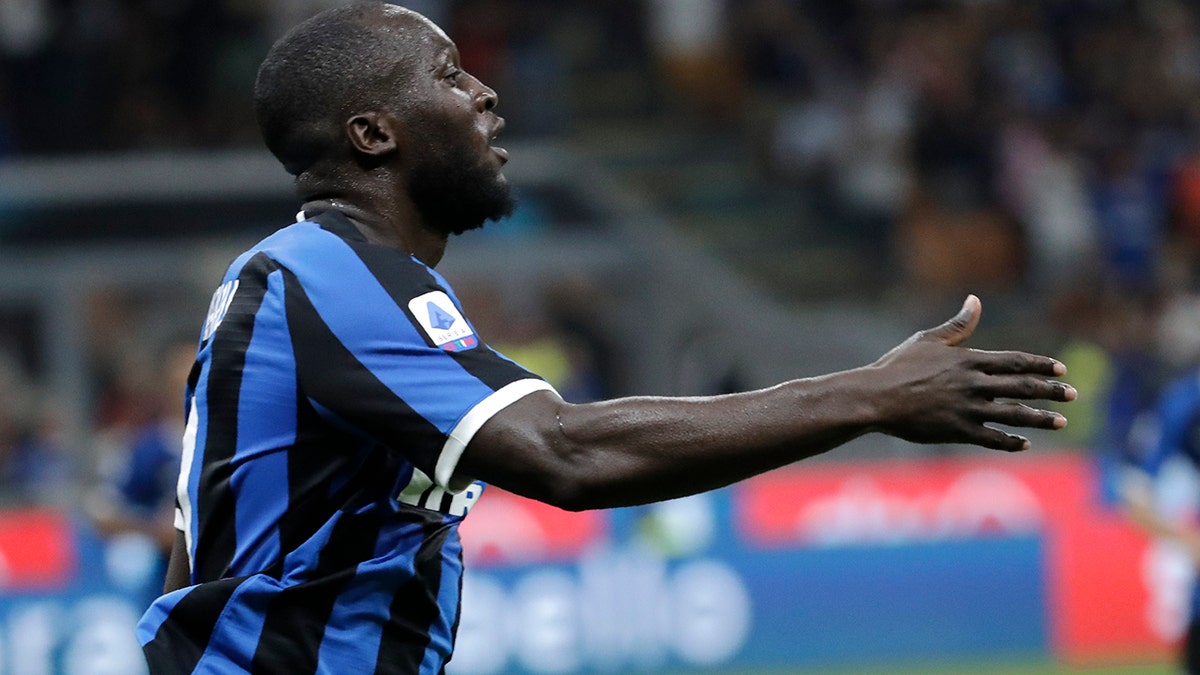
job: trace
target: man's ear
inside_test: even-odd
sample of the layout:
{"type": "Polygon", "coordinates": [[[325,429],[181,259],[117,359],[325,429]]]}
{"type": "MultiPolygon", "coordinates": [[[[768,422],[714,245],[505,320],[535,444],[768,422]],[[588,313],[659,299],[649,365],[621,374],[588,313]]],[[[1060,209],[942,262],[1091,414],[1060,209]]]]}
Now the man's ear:
{"type": "Polygon", "coordinates": [[[345,130],[350,143],[357,152],[370,157],[380,159],[399,150],[401,142],[402,129],[393,116],[380,112],[365,112],[351,117],[345,124],[345,130]]]}

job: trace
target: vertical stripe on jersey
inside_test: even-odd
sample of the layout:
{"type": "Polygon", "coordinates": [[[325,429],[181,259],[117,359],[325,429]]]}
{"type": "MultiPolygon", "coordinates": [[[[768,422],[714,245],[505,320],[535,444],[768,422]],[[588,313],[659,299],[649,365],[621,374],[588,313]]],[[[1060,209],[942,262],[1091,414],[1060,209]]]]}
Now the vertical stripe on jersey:
{"type": "Polygon", "coordinates": [[[420,509],[402,509],[387,517],[387,526],[382,529],[376,543],[373,559],[359,565],[357,577],[338,599],[329,617],[319,655],[322,664],[336,666],[347,672],[370,673],[374,671],[384,624],[389,617],[391,604],[397,591],[415,572],[414,561],[431,528],[442,521],[442,515],[420,509]]]}
{"type": "Polygon", "coordinates": [[[194,534],[196,526],[192,500],[194,481],[192,475],[194,467],[198,427],[199,427],[198,412],[195,405],[189,405],[186,420],[184,433],[181,440],[180,473],[177,479],[176,490],[177,526],[181,529],[184,535],[186,552],[188,559],[189,576],[194,567],[194,534]]]}
{"type": "Polygon", "coordinates": [[[256,649],[266,609],[278,586],[278,581],[264,573],[246,577],[226,602],[217,622],[221,629],[214,631],[202,656],[196,667],[197,672],[227,672],[234,664],[239,672],[244,672],[249,668],[256,649]]]}
{"type": "Polygon", "coordinates": [[[373,554],[383,518],[376,510],[359,514],[343,513],[333,529],[310,576],[313,580],[287,587],[272,599],[254,657],[251,672],[268,674],[285,673],[300,675],[316,672],[319,649],[328,619],[339,594],[356,575],[358,564],[373,554]]]}
{"type": "Polygon", "coordinates": [[[291,553],[307,541],[321,525],[329,521],[331,517],[345,502],[344,496],[338,495],[332,481],[339,476],[353,481],[358,475],[345,475],[358,453],[358,449],[347,436],[332,433],[301,392],[297,380],[296,445],[287,452],[286,472],[289,498],[286,510],[281,517],[278,524],[280,545],[284,555],[291,553]]]}
{"type": "Polygon", "coordinates": [[[451,658],[461,614],[461,597],[463,574],[462,546],[457,527],[453,527],[445,539],[442,549],[443,564],[441,573],[444,580],[437,599],[441,618],[439,630],[431,633],[430,645],[426,652],[423,667],[429,672],[444,670],[445,664],[451,658]]]}
{"type": "Polygon", "coordinates": [[[189,577],[193,566],[193,514],[190,487],[190,476],[197,439],[198,421],[194,398],[201,373],[202,365],[198,353],[188,374],[184,396],[183,417],[185,421],[184,435],[181,439],[180,468],[176,481],[175,496],[175,526],[185,534],[185,549],[188,559],[189,577]]]}
{"type": "Polygon", "coordinates": [[[397,590],[390,607],[388,620],[383,628],[374,675],[402,675],[420,672],[431,637],[431,627],[442,618],[438,597],[443,571],[443,547],[454,528],[432,520],[425,525],[426,534],[414,561],[414,575],[397,590]]]}
{"type": "MultiPolygon", "coordinates": [[[[451,653],[451,657],[456,636],[460,625],[462,614],[462,597],[464,573],[463,549],[460,541],[456,547],[455,558],[457,562],[458,579],[454,604],[454,619],[448,636],[451,653]]],[[[446,663],[443,663],[442,668],[438,675],[445,675],[445,667],[451,658],[447,658],[446,663]]]]}
{"type": "Polygon", "coordinates": [[[267,277],[278,265],[264,254],[252,256],[239,273],[239,287],[222,322],[210,341],[211,356],[206,391],[207,424],[197,502],[194,506],[199,523],[194,560],[194,581],[210,581],[224,576],[236,550],[236,511],[234,495],[230,482],[232,475],[232,461],[237,445],[239,400],[247,350],[250,344],[255,318],[267,289],[267,277]]]}
{"type": "Polygon", "coordinates": [[[211,370],[211,359],[205,356],[205,349],[211,354],[211,345],[202,348],[200,357],[201,365],[201,375],[194,390],[189,421],[194,418],[195,422],[193,429],[189,430],[181,449],[181,471],[177,488],[177,496],[185,529],[185,541],[188,547],[189,583],[197,583],[195,559],[196,545],[199,538],[200,523],[197,510],[199,497],[201,471],[204,459],[203,450],[206,442],[207,424],[200,423],[202,402],[207,399],[208,385],[207,375],[211,370]]]}
{"type": "Polygon", "coordinates": [[[289,483],[288,463],[296,437],[296,400],[295,367],[290,340],[285,329],[284,286],[281,274],[277,269],[267,276],[267,289],[259,307],[244,360],[237,414],[237,450],[232,462],[237,467],[231,477],[231,487],[236,497],[236,548],[229,573],[236,575],[258,572],[269,566],[280,555],[278,521],[286,512],[293,493],[282,493],[281,486],[289,483]]]}
{"type": "Polygon", "coordinates": [[[297,366],[297,379],[301,392],[335,413],[348,423],[359,428],[381,443],[396,439],[404,439],[404,447],[394,449],[400,451],[413,463],[424,471],[432,472],[445,440],[444,434],[395,393],[356,357],[336,336],[313,306],[304,288],[293,274],[285,269],[287,311],[297,366]]]}
{"type": "Polygon", "coordinates": [[[212,635],[217,621],[230,597],[245,578],[230,578],[191,588],[171,609],[155,634],[153,640],[144,645],[143,651],[153,675],[170,675],[192,673],[199,661],[212,635]]]}

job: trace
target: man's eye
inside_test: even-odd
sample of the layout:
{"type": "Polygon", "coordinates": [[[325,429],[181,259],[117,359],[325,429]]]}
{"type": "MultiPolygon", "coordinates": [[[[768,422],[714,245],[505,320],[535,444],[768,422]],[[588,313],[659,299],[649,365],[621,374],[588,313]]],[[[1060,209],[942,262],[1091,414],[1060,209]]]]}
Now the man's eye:
{"type": "Polygon", "coordinates": [[[457,82],[458,78],[463,72],[460,70],[453,70],[446,74],[445,78],[453,83],[453,82],[457,82]]]}

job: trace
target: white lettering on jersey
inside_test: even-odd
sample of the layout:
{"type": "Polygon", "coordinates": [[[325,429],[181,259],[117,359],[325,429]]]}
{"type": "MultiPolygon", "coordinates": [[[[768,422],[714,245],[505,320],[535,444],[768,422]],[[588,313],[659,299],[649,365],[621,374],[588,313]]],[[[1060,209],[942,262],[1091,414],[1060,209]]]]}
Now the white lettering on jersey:
{"type": "Polygon", "coordinates": [[[235,279],[223,284],[215,291],[212,297],[206,318],[202,334],[202,341],[207,340],[214,334],[228,311],[239,285],[239,281],[235,279]]]}
{"type": "Polygon", "coordinates": [[[458,494],[453,495],[448,508],[442,510],[441,505],[447,492],[442,488],[435,485],[428,475],[415,468],[409,482],[396,497],[398,502],[412,506],[445,513],[452,516],[465,516],[483,493],[483,484],[478,481],[474,482],[458,494]]]}

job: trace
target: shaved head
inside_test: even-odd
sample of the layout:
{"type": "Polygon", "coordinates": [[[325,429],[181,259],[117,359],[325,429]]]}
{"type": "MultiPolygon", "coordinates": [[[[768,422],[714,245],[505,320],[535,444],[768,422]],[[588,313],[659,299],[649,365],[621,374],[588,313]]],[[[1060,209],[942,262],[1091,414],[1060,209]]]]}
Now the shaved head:
{"type": "Polygon", "coordinates": [[[418,13],[397,6],[374,2],[361,2],[324,11],[292,29],[272,47],[259,70],[254,92],[257,118],[267,147],[293,176],[301,174],[319,160],[335,158],[347,153],[341,125],[354,114],[374,110],[403,111],[405,102],[403,83],[411,78],[418,63],[417,57],[436,40],[448,40],[440,28],[418,13]]]}
{"type": "Polygon", "coordinates": [[[501,169],[508,155],[489,144],[505,123],[491,111],[497,100],[496,93],[461,68],[457,47],[441,29],[419,13],[393,5],[370,1],[327,10],[298,25],[273,46],[259,71],[255,89],[256,112],[266,145],[290,173],[298,177],[297,187],[304,199],[319,199],[333,193],[362,192],[370,187],[411,205],[427,228],[455,235],[510,214],[515,203],[501,169]]]}

